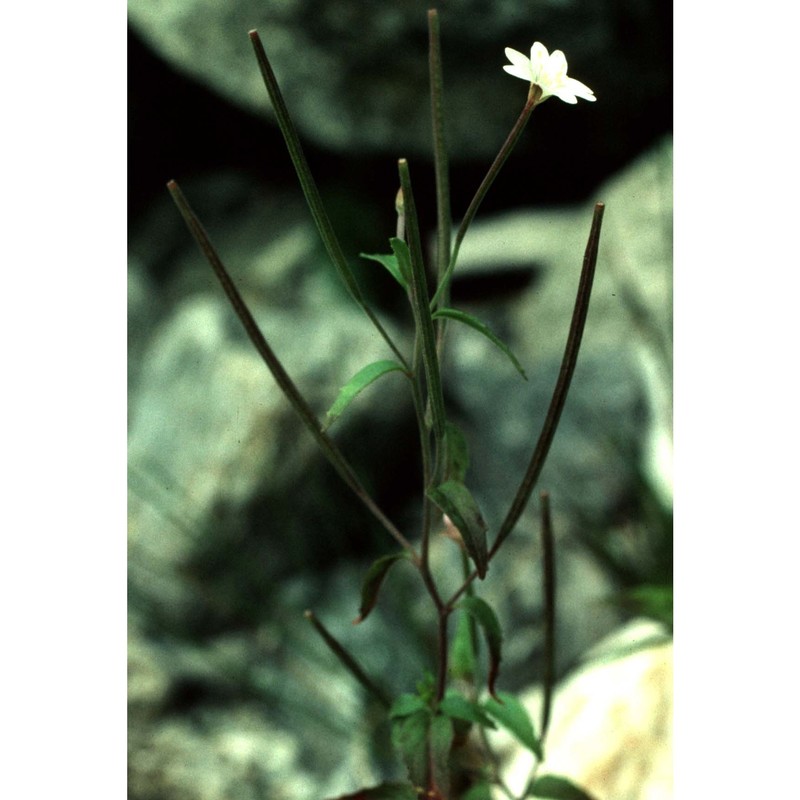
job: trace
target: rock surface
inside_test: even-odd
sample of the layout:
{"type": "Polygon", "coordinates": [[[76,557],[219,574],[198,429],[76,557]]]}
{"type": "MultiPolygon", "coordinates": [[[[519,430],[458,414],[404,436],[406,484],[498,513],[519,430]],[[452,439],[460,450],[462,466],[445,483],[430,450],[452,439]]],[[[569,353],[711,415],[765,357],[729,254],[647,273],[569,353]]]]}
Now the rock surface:
{"type": "MultiPolygon", "coordinates": [[[[373,618],[354,628],[361,579],[370,561],[394,545],[358,506],[300,427],[246,338],[175,210],[166,203],[133,232],[131,247],[129,437],[130,745],[131,797],[142,800],[332,797],[398,773],[379,714],[301,617],[309,605],[391,693],[409,691],[431,663],[432,617],[412,570],[399,567],[390,574],[373,618]]],[[[615,516],[643,475],[669,505],[669,475],[642,444],[668,433],[671,236],[663,222],[669,219],[671,147],[667,144],[598,192],[608,205],[598,280],[575,385],[542,484],[553,492],[558,541],[560,674],[590,646],[618,625],[624,614],[610,602],[620,578],[581,538],[587,518],[600,519],[609,547],[621,547],[640,580],[648,571],[649,541],[636,526],[636,514],[615,516]]],[[[454,298],[470,296],[469,286],[495,286],[502,271],[527,274],[531,281],[509,301],[460,304],[490,321],[523,361],[531,380],[525,385],[500,352],[469,329],[449,333],[449,400],[470,441],[473,457],[468,479],[492,524],[497,524],[530,453],[560,359],[589,220],[586,207],[518,213],[477,223],[465,242],[454,298]]],[[[387,356],[383,342],[336,284],[303,208],[287,197],[266,197],[242,176],[224,176],[183,186],[277,353],[318,412],[323,413],[342,384],[366,362],[387,356]]],[[[409,403],[394,375],[369,389],[333,432],[401,528],[416,526],[416,442],[409,403]]],[[[517,689],[535,680],[541,655],[541,612],[535,505],[493,565],[481,593],[494,605],[508,633],[502,675],[504,688],[517,689]]],[[[454,544],[437,537],[431,558],[444,569],[458,561],[454,544]]],[[[387,324],[407,343],[404,324],[387,316],[387,324]]]]}
{"type": "MultiPolygon", "coordinates": [[[[568,778],[599,800],[670,800],[673,796],[672,725],[673,705],[673,645],[662,629],[650,622],[639,620],[631,623],[597,646],[582,668],[557,688],[553,700],[551,724],[547,738],[545,760],[538,768],[538,775],[552,774],[568,778]]],[[[512,792],[521,793],[529,778],[534,758],[507,734],[497,733],[490,736],[496,747],[505,751],[507,762],[503,775],[512,792]]],[[[542,690],[534,688],[519,697],[535,721],[541,718],[542,690]]],[[[498,792],[496,799],[506,796],[498,792]]]]}
{"type": "Polygon", "coordinates": [[[621,499],[633,479],[633,471],[640,468],[665,506],[671,506],[672,354],[672,144],[668,139],[596,191],[592,203],[552,210],[520,210],[474,223],[463,244],[453,292],[457,302],[460,281],[490,288],[493,277],[528,276],[529,289],[508,293],[498,301],[479,297],[474,287],[464,309],[490,319],[531,374],[527,385],[492,344],[467,330],[450,327],[454,387],[458,403],[476,431],[485,433],[474,461],[481,473],[476,482],[508,480],[507,474],[523,470],[532,450],[536,420],[542,420],[557,375],[569,327],[594,200],[606,203],[597,270],[580,356],[566,408],[540,485],[556,487],[567,505],[589,511],[621,499]]]}
{"type": "MultiPolygon", "coordinates": [[[[284,0],[267,3],[250,0],[220,3],[209,0],[129,0],[129,21],[146,42],[175,66],[241,106],[263,112],[269,104],[246,32],[258,29],[302,136],[331,150],[388,150],[400,156],[430,152],[426,11],[431,4],[404,0],[378,5],[368,0],[284,0]]],[[[452,157],[492,156],[506,136],[525,99],[525,84],[502,73],[506,45],[525,52],[536,39],[567,54],[571,75],[588,83],[602,100],[592,112],[597,135],[582,147],[590,159],[602,154],[630,152],[650,135],[653,121],[661,120],[659,131],[667,130],[671,90],[671,18],[669,8],[653,0],[582,4],[552,0],[532,4],[515,0],[487,3],[476,0],[450,0],[440,6],[449,140],[452,157]],[[621,113],[626,113],[626,125],[618,125],[621,113]]]]}

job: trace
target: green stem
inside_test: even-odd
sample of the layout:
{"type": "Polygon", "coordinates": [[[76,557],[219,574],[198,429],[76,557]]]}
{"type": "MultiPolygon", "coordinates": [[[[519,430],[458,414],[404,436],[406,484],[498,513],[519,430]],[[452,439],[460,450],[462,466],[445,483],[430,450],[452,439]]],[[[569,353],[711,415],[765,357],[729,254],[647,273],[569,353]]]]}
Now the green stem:
{"type": "Polygon", "coordinates": [[[352,468],[332,439],[323,430],[316,415],[298,389],[267,342],[198,219],[176,182],[171,180],[167,186],[189,229],[215,273],[251,341],[269,369],[281,390],[300,418],[313,435],[324,454],[345,482],[397,542],[410,553],[415,561],[420,560],[411,544],[378,507],[369,495],[352,468]]]}
{"type": "MultiPolygon", "coordinates": [[[[428,561],[430,530],[430,501],[427,495],[427,490],[431,484],[431,460],[430,433],[425,423],[424,398],[416,370],[412,378],[412,396],[420,437],[421,454],[423,474],[422,534],[421,541],[421,564],[427,567],[428,561]]],[[[419,357],[415,354],[414,367],[415,371],[418,366],[419,357]]],[[[416,345],[415,353],[420,349],[416,345]]]]}
{"type": "Polygon", "coordinates": [[[387,693],[375,684],[368,676],[352,655],[339,643],[318,619],[311,610],[305,610],[304,615],[320,635],[331,650],[362,686],[380,702],[387,709],[391,707],[391,701],[387,693]]]}
{"type": "Polygon", "coordinates": [[[304,154],[296,129],[289,113],[265,50],[256,30],[251,30],[249,35],[277,120],[308,205],[327,252],[348,292],[365,313],[404,367],[408,368],[407,362],[372,310],[367,304],[345,257],[328,215],[304,154]]]}
{"type": "Polygon", "coordinates": [[[411,258],[412,275],[411,290],[416,329],[421,341],[423,363],[429,400],[431,409],[433,431],[436,443],[436,453],[433,473],[434,481],[438,478],[439,466],[442,459],[445,427],[445,415],[443,393],[436,345],[434,325],[430,309],[429,296],[421,243],[418,220],[407,161],[401,158],[398,163],[403,199],[408,246],[411,258]]]}
{"type": "Polygon", "coordinates": [[[423,489],[421,556],[418,568],[424,584],[433,602],[438,614],[438,657],[437,702],[443,697],[446,686],[447,656],[447,639],[446,618],[449,611],[445,608],[429,565],[430,540],[432,505],[426,491],[432,484],[432,460],[429,427],[425,420],[425,403],[419,376],[419,365],[422,347],[419,324],[417,325],[414,348],[412,393],[420,436],[423,471],[423,489]]]}
{"type": "MultiPolygon", "coordinates": [[[[528,467],[510,508],[499,530],[495,541],[488,554],[488,562],[492,559],[517,523],[528,501],[548,455],[565,403],[576,364],[587,315],[596,265],[602,221],[605,205],[601,203],[596,203],[590,232],[585,252],[570,328],[559,374],[543,426],[528,467]]],[[[473,572],[461,588],[456,592],[447,604],[450,608],[477,576],[477,572],[473,572]]]]}
{"type": "Polygon", "coordinates": [[[441,702],[444,697],[447,686],[448,658],[448,623],[450,610],[443,606],[438,609],[438,633],[437,637],[438,645],[438,666],[436,696],[435,700],[437,704],[441,702]]]}
{"type": "Polygon", "coordinates": [[[534,85],[531,89],[528,99],[520,115],[472,200],[458,229],[446,272],[441,278],[431,302],[432,311],[439,306],[446,294],[456,263],[461,244],[472,221],[487,193],[522,134],[530,116],[541,95],[541,89],[534,85]]]}

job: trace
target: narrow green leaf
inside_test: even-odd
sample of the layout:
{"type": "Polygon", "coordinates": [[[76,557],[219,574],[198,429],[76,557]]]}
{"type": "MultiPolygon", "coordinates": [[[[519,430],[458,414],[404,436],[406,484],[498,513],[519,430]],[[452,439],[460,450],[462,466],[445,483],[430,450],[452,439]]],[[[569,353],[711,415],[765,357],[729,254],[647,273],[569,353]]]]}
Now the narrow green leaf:
{"type": "Polygon", "coordinates": [[[518,739],[521,743],[535,754],[540,761],[544,758],[541,744],[534,731],[532,720],[525,707],[511,694],[504,692],[499,692],[499,703],[497,699],[490,699],[485,702],[484,707],[485,711],[518,739]]]}
{"type": "Polygon", "coordinates": [[[416,683],[417,694],[429,705],[432,703],[436,693],[436,679],[431,671],[426,670],[422,679],[416,683]]]}
{"type": "Polygon", "coordinates": [[[438,715],[431,720],[428,739],[429,755],[429,770],[426,788],[437,791],[438,795],[444,798],[450,797],[450,774],[449,763],[450,753],[454,736],[454,730],[452,720],[446,716],[438,715]]]}
{"type": "Polygon", "coordinates": [[[462,600],[459,606],[474,618],[481,628],[487,643],[489,652],[489,670],[487,682],[490,694],[497,700],[498,696],[495,690],[495,683],[499,670],[499,665],[501,660],[502,638],[502,633],[499,622],[495,613],[485,600],[475,596],[468,596],[462,600]]]}
{"type": "Polygon", "coordinates": [[[563,776],[549,775],[543,775],[536,780],[530,790],[533,797],[547,798],[550,800],[595,800],[592,796],[563,776]]]}
{"type": "Polygon", "coordinates": [[[428,496],[449,518],[461,534],[468,554],[475,564],[480,579],[485,578],[488,562],[487,540],[486,536],[487,526],[476,502],[465,485],[457,480],[449,480],[427,491],[428,496]]]}
{"type": "Polygon", "coordinates": [[[443,318],[451,319],[465,324],[479,332],[488,339],[502,351],[509,359],[515,368],[524,379],[527,380],[527,376],[520,363],[508,346],[484,323],[475,317],[465,312],[450,308],[441,308],[432,314],[434,319],[443,318]]]}
{"type": "Polygon", "coordinates": [[[397,256],[393,254],[373,254],[359,253],[360,257],[377,262],[384,266],[401,286],[407,291],[410,278],[408,272],[404,275],[401,269],[397,256]]]}
{"type": "Polygon", "coordinates": [[[407,768],[411,782],[415,786],[423,786],[427,783],[428,767],[428,729],[430,716],[427,710],[417,712],[394,720],[391,737],[393,746],[400,754],[407,768]]]}
{"type": "Polygon", "coordinates": [[[446,460],[444,476],[446,480],[453,480],[463,482],[469,465],[468,445],[464,436],[460,429],[448,421],[445,427],[445,456],[446,460]]]}
{"type": "Polygon", "coordinates": [[[385,374],[395,371],[405,372],[404,368],[395,361],[387,360],[379,360],[364,367],[350,379],[340,391],[334,403],[327,413],[324,427],[326,431],[332,424],[359,394],[372,383],[385,374]]]}
{"type": "Polygon", "coordinates": [[[448,717],[478,724],[492,729],[496,728],[495,724],[478,704],[470,701],[461,695],[454,691],[449,691],[439,705],[439,710],[448,717]]]}
{"type": "Polygon", "coordinates": [[[617,601],[625,608],[665,624],[672,628],[673,624],[673,587],[662,585],[640,585],[618,594],[617,601]]]}
{"type": "Polygon", "coordinates": [[[370,566],[362,583],[361,596],[361,604],[358,617],[354,621],[354,625],[363,622],[375,606],[382,583],[391,567],[400,560],[407,558],[405,551],[379,558],[370,566]]]}
{"type": "Polygon", "coordinates": [[[449,661],[451,672],[454,678],[473,682],[475,677],[476,667],[476,660],[475,645],[473,636],[474,628],[474,622],[468,614],[459,615],[455,634],[453,640],[449,661]]]}
{"type": "Polygon", "coordinates": [[[405,717],[420,711],[431,712],[426,702],[423,698],[416,694],[405,693],[399,696],[392,705],[389,714],[389,718],[398,718],[405,717]]]}
{"type": "Polygon", "coordinates": [[[390,240],[390,244],[392,248],[394,257],[396,259],[401,276],[405,276],[409,285],[411,281],[412,271],[411,256],[409,248],[405,241],[393,236],[390,240]]]}
{"type": "Polygon", "coordinates": [[[483,782],[473,785],[463,796],[461,800],[492,800],[492,786],[490,783],[483,782]]]}
{"type": "Polygon", "coordinates": [[[406,782],[388,782],[377,786],[357,791],[357,792],[336,798],[333,800],[418,800],[418,796],[412,785],[406,782]]]}

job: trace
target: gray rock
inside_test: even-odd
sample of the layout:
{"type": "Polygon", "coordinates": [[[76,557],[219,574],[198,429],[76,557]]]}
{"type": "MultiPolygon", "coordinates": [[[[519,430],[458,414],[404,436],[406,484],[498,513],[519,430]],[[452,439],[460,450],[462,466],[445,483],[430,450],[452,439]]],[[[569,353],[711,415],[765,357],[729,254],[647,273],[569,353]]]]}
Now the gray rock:
{"type": "MultiPolygon", "coordinates": [[[[553,502],[584,518],[622,502],[641,472],[666,508],[671,508],[671,344],[672,340],[671,141],[666,141],[595,193],[606,205],[599,259],[588,319],[570,395],[540,485],[553,490],[553,502]]],[[[465,239],[457,273],[464,278],[487,277],[500,270],[517,269],[535,272],[533,286],[502,306],[476,303],[464,309],[489,318],[530,372],[527,385],[492,344],[467,329],[450,328],[452,388],[469,427],[476,432],[473,479],[485,492],[492,511],[503,509],[528,461],[555,383],[567,335],[591,216],[591,204],[557,210],[522,210],[475,223],[465,239]]]]}
{"type": "MultiPolygon", "coordinates": [[[[130,267],[130,351],[134,360],[129,387],[129,692],[130,714],[129,756],[131,796],[142,798],[293,798],[335,796],[350,788],[354,777],[373,783],[386,768],[387,748],[370,742],[380,723],[359,689],[301,616],[311,604],[343,641],[352,641],[363,565],[324,569],[325,562],[347,552],[354,531],[364,542],[365,515],[319,453],[245,336],[209,268],[184,229],[181,244],[165,232],[178,212],[167,204],[132,234],[130,267]],[[365,713],[377,720],[364,725],[365,713]]],[[[346,380],[369,361],[387,356],[385,343],[332,279],[304,209],[283,199],[254,198],[249,183],[226,176],[183,186],[274,348],[314,408],[322,415],[346,380]]],[[[418,649],[393,654],[394,630],[389,624],[355,648],[375,674],[421,674],[418,649]]],[[[396,384],[389,378],[369,393],[389,417],[401,406],[396,384]]],[[[344,417],[333,434],[347,441],[352,423],[344,417]]]]}
{"type": "MultiPolygon", "coordinates": [[[[202,564],[234,549],[257,597],[269,597],[268,581],[287,569],[297,568],[336,550],[324,537],[347,538],[347,526],[365,518],[340,515],[341,530],[329,521],[332,509],[354,506],[347,489],[324,461],[244,333],[209,268],[186,231],[182,248],[172,255],[174,277],[159,289],[164,315],[152,314],[150,330],[144,330],[132,314],[131,348],[141,357],[129,390],[130,554],[132,596],[157,605],[178,626],[204,614],[225,616],[231,587],[220,585],[220,597],[207,590],[204,603],[198,606],[196,580],[215,581],[202,564]],[[244,518],[256,514],[260,517],[255,538],[242,527],[244,518]]],[[[277,354],[321,417],[347,379],[368,362],[387,357],[387,348],[360,310],[338,289],[308,220],[295,207],[278,199],[262,208],[253,203],[245,213],[236,202],[217,218],[211,235],[277,354]],[[264,224],[264,214],[270,221],[269,235],[264,224]]],[[[395,375],[372,393],[388,412],[398,407],[395,375]]],[[[147,250],[137,241],[133,246],[133,266],[147,261],[147,250]]],[[[202,186],[188,186],[185,193],[203,198],[202,186]]],[[[146,280],[139,269],[132,297],[146,280]]]]}
{"type": "MultiPolygon", "coordinates": [[[[131,373],[129,445],[131,796],[140,799],[330,798],[398,772],[379,712],[301,618],[309,606],[392,695],[409,690],[431,664],[432,612],[413,570],[402,565],[391,572],[372,618],[352,627],[369,552],[390,552],[394,546],[356,506],[297,421],[247,339],[187,233],[178,245],[163,229],[182,227],[168,204],[132,237],[131,350],[137,361],[131,373]],[[347,543],[361,535],[362,557],[347,543]]],[[[580,530],[586,517],[604,520],[644,472],[670,504],[669,475],[641,443],[661,439],[671,430],[669,408],[671,146],[667,143],[597,193],[608,204],[597,281],[575,382],[542,484],[553,492],[559,573],[559,669],[562,673],[592,644],[617,626],[623,614],[608,601],[616,580],[585,547],[580,530]]],[[[459,275],[491,277],[500,269],[537,267],[538,279],[509,304],[464,306],[490,321],[512,346],[531,376],[524,384],[502,355],[470,329],[449,328],[449,396],[472,446],[469,482],[494,527],[505,510],[530,454],[560,360],[590,216],[584,206],[480,220],[465,241],[459,275]]],[[[282,197],[267,201],[243,179],[226,178],[184,187],[284,364],[321,414],[343,382],[368,361],[387,356],[383,342],[334,282],[304,209],[282,197]]],[[[506,631],[502,688],[525,687],[539,676],[542,607],[535,503],[494,563],[480,592],[496,609],[506,631]]],[[[410,413],[408,399],[390,377],[359,399],[337,433],[346,452],[361,451],[364,476],[395,475],[410,468],[394,421],[410,413]]],[[[433,566],[454,585],[458,574],[456,545],[436,535],[432,552],[433,566]]],[[[415,526],[417,498],[402,514],[402,526],[415,526]]]]}
{"type": "MultiPolygon", "coordinates": [[[[430,152],[426,11],[430,4],[407,0],[381,5],[363,0],[285,0],[267,3],[250,0],[220,3],[210,0],[130,0],[128,7],[130,23],[144,39],[173,65],[245,108],[263,112],[269,104],[246,32],[257,27],[303,138],[335,150],[389,150],[398,156],[430,152]]],[[[524,84],[502,73],[506,45],[524,52],[537,39],[568,54],[571,74],[589,84],[603,101],[601,126],[614,135],[595,137],[613,147],[635,140],[634,126],[665,107],[671,92],[668,33],[671,23],[657,2],[599,2],[590,4],[553,0],[532,4],[518,0],[488,3],[477,0],[451,0],[440,10],[450,153],[459,157],[492,155],[502,143],[525,99],[524,84]],[[627,114],[628,125],[617,124],[621,113],[627,114]],[[630,117],[631,106],[642,116],[630,117]]]]}

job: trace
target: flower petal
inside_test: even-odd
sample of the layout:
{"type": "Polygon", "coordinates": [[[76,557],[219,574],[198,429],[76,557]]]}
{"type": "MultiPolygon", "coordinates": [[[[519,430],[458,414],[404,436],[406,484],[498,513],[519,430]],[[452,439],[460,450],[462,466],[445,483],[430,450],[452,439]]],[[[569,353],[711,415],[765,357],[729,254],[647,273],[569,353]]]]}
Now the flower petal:
{"type": "Polygon", "coordinates": [[[564,53],[560,50],[555,50],[550,56],[548,64],[548,73],[554,81],[559,82],[566,77],[567,69],[567,62],[564,53]]]}
{"type": "Polygon", "coordinates": [[[511,48],[505,48],[506,57],[511,61],[511,64],[503,66],[504,70],[515,77],[531,82],[532,77],[530,60],[523,54],[511,48]]]}
{"type": "Polygon", "coordinates": [[[565,84],[565,88],[571,93],[580,98],[590,101],[594,101],[597,99],[594,94],[593,90],[578,80],[571,78],[567,78],[565,84]]]}
{"type": "Polygon", "coordinates": [[[568,104],[576,104],[579,98],[589,101],[596,101],[594,93],[589,87],[567,75],[568,65],[563,51],[555,50],[551,55],[543,43],[536,41],[531,47],[530,60],[523,54],[511,48],[505,48],[505,54],[511,63],[503,66],[504,71],[513,76],[528,81],[541,89],[539,103],[554,95],[568,104]]]}
{"type": "Polygon", "coordinates": [[[547,48],[539,42],[535,42],[531,49],[531,60],[530,58],[532,82],[539,84],[543,81],[546,74],[548,59],[549,58],[547,48]]]}
{"type": "Polygon", "coordinates": [[[511,48],[505,48],[505,55],[514,66],[523,67],[529,67],[531,61],[524,54],[511,48]]]}
{"type": "Polygon", "coordinates": [[[515,65],[504,65],[503,69],[512,76],[520,78],[528,82],[531,82],[530,64],[526,64],[524,67],[515,65]]]}
{"type": "Polygon", "coordinates": [[[568,89],[561,87],[551,91],[552,95],[557,97],[564,102],[571,104],[576,104],[577,100],[576,96],[568,89]]]}
{"type": "Polygon", "coordinates": [[[542,43],[537,41],[531,46],[531,62],[542,63],[550,57],[547,48],[542,43]]]}

